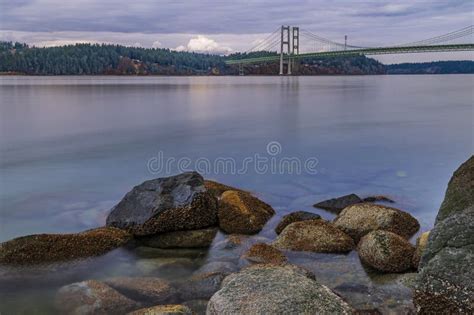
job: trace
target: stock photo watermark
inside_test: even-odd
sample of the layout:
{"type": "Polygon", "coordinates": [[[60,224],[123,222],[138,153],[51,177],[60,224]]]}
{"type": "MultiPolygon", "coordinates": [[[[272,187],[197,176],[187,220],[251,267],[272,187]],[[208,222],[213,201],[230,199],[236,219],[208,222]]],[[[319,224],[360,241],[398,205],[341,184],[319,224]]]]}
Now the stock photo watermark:
{"type": "Polygon", "coordinates": [[[166,157],[164,151],[159,151],[156,156],[150,158],[147,162],[147,169],[152,174],[173,174],[177,171],[179,172],[196,171],[204,175],[243,175],[252,172],[261,175],[269,174],[274,175],[285,175],[318,174],[317,167],[320,161],[315,157],[308,157],[303,159],[298,157],[284,155],[282,145],[276,141],[271,141],[266,146],[264,153],[258,153],[237,159],[233,157],[226,157],[222,156],[211,159],[204,157],[193,158],[187,157],[166,157]]]}

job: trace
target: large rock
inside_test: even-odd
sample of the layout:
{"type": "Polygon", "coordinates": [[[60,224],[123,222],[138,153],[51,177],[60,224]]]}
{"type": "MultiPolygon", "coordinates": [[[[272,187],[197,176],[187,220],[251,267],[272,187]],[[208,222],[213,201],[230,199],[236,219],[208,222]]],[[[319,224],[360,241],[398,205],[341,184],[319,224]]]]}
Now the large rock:
{"type": "Polygon", "coordinates": [[[79,233],[71,234],[42,234],[19,237],[0,244],[0,264],[12,264],[16,265],[27,264],[41,264],[80,259],[104,254],[109,251],[124,245],[130,241],[132,236],[125,231],[114,228],[98,228],[79,233]]]}
{"type": "Polygon", "coordinates": [[[193,313],[190,308],[184,305],[159,305],[151,307],[142,309],[140,309],[129,313],[126,315],[193,315],[193,313]]]}
{"type": "Polygon", "coordinates": [[[298,251],[306,251],[326,253],[347,252],[351,251],[355,246],[353,239],[348,235],[336,227],[331,223],[326,222],[322,220],[312,220],[308,221],[302,221],[293,223],[287,226],[272,244],[279,249],[298,251]]]}
{"type": "Polygon", "coordinates": [[[280,264],[283,264],[287,262],[287,258],[281,251],[274,247],[270,245],[263,243],[257,243],[250,247],[248,251],[243,254],[241,258],[252,263],[280,264]]]}
{"type": "Polygon", "coordinates": [[[449,217],[437,223],[430,233],[428,244],[422,256],[419,267],[419,274],[413,301],[422,314],[474,314],[474,205],[461,212],[451,213],[449,217]]]}
{"type": "Polygon", "coordinates": [[[421,257],[427,246],[430,232],[429,231],[421,234],[417,239],[415,252],[413,256],[412,262],[415,269],[418,269],[419,263],[421,259],[421,257]]]}
{"type": "Polygon", "coordinates": [[[150,305],[175,303],[178,299],[178,293],[174,287],[167,281],[160,278],[148,277],[115,277],[104,280],[105,283],[122,294],[134,300],[150,305]]]}
{"type": "Polygon", "coordinates": [[[322,201],[313,205],[315,207],[327,210],[333,212],[338,213],[348,206],[362,202],[362,199],[358,196],[354,194],[351,194],[347,195],[322,201]]]}
{"type": "Polygon", "coordinates": [[[319,219],[322,217],[318,214],[317,214],[305,211],[297,211],[291,213],[284,216],[275,229],[276,234],[280,234],[284,229],[284,228],[290,224],[295,222],[311,220],[319,219]]]}
{"type": "Polygon", "coordinates": [[[471,156],[468,160],[461,165],[454,173],[450,181],[443,201],[440,208],[436,220],[436,224],[446,218],[451,214],[462,211],[470,206],[474,205],[474,156],[471,156]]]}
{"type": "Polygon", "coordinates": [[[386,272],[402,272],[412,268],[412,259],[415,249],[406,239],[394,233],[382,230],[378,230],[369,233],[361,239],[358,245],[358,250],[359,256],[362,262],[379,271],[386,272]]]}
{"type": "Polygon", "coordinates": [[[220,228],[228,233],[247,234],[254,234],[260,231],[268,220],[276,213],[271,206],[245,192],[237,191],[225,191],[222,195],[219,204],[218,215],[220,228]]]}
{"type": "Polygon", "coordinates": [[[335,226],[341,229],[352,237],[357,242],[365,235],[370,232],[376,230],[384,230],[392,232],[406,238],[411,237],[419,228],[419,224],[417,220],[408,213],[397,209],[380,205],[368,203],[361,203],[347,207],[338,215],[334,221],[335,226]]]}
{"type": "Polygon", "coordinates": [[[204,183],[207,190],[209,192],[217,198],[220,198],[222,194],[226,191],[231,190],[244,192],[246,192],[237,188],[220,183],[215,181],[209,180],[205,180],[204,183]]]}
{"type": "Polygon", "coordinates": [[[57,293],[55,299],[55,306],[60,314],[95,315],[122,314],[141,307],[136,302],[126,297],[114,289],[104,283],[93,280],[75,283],[62,287],[57,293]]]}
{"type": "Polygon", "coordinates": [[[176,231],[141,237],[140,240],[143,244],[149,247],[160,248],[197,248],[208,247],[212,244],[213,240],[217,233],[218,229],[214,227],[204,229],[196,230],[180,231],[176,231]]]}
{"type": "Polygon", "coordinates": [[[133,188],[112,210],[107,219],[107,225],[128,230],[135,235],[148,235],[166,232],[184,230],[194,230],[209,227],[217,224],[217,199],[206,190],[202,176],[195,172],[187,172],[172,177],[162,178],[147,181],[133,188]]]}
{"type": "Polygon", "coordinates": [[[238,273],[231,275],[225,279],[221,289],[213,295],[208,304],[207,315],[222,314],[351,314],[352,308],[328,288],[309,277],[307,272],[293,266],[263,265],[258,264],[245,269],[238,273]]]}
{"type": "Polygon", "coordinates": [[[474,260],[474,155],[467,159],[454,173],[450,181],[434,227],[430,233],[427,246],[422,255],[419,267],[419,274],[414,295],[414,302],[420,314],[474,314],[474,260]]]}

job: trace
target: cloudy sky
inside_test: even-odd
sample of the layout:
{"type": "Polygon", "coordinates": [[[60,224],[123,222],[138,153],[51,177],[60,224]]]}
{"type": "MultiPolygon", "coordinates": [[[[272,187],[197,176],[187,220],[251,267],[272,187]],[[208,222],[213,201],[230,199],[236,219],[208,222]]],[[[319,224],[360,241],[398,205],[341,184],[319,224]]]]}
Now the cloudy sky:
{"type": "MultiPolygon", "coordinates": [[[[344,35],[348,35],[350,45],[373,46],[405,43],[444,34],[473,24],[474,0],[411,0],[391,1],[385,0],[359,1],[297,0],[240,0],[70,0],[0,0],[0,40],[20,41],[39,46],[50,46],[81,42],[104,43],[114,43],[147,47],[164,47],[174,49],[224,53],[247,50],[283,24],[296,26],[332,40],[343,41],[344,35]]],[[[472,59],[472,53],[450,53],[444,54],[393,56],[380,57],[384,62],[413,61],[435,59],[472,59]]]]}

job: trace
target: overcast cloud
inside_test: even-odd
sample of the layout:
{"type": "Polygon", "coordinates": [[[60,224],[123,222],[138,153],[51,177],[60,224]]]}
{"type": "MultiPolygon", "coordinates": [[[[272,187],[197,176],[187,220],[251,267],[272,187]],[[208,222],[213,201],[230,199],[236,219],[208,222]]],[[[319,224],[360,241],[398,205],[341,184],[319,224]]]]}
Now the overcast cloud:
{"type": "MultiPolygon", "coordinates": [[[[408,42],[435,36],[473,24],[473,0],[448,0],[438,1],[414,0],[388,1],[384,0],[364,1],[291,0],[254,1],[168,0],[153,1],[146,0],[0,0],[0,40],[22,41],[39,46],[59,45],[79,42],[110,43],[148,47],[163,47],[181,50],[205,51],[215,53],[228,53],[234,51],[244,51],[283,24],[298,26],[330,39],[341,41],[346,33],[349,37],[349,44],[368,46],[384,45],[408,42]]],[[[456,59],[470,57],[466,52],[442,56],[456,59]]],[[[441,58],[441,54],[426,56],[422,58],[441,58]]]]}

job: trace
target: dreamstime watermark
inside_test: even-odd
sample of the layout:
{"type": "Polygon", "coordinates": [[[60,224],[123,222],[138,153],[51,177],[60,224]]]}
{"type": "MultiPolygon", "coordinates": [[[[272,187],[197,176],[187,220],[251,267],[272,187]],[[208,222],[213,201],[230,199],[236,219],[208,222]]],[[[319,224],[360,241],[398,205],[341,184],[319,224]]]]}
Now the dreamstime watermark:
{"type": "Polygon", "coordinates": [[[189,157],[183,157],[179,158],[171,157],[165,157],[164,151],[159,151],[157,155],[149,159],[147,163],[147,168],[150,173],[155,174],[172,174],[176,171],[181,172],[192,171],[196,171],[204,175],[214,174],[241,175],[251,172],[261,175],[268,174],[277,175],[294,174],[298,175],[303,173],[310,174],[318,174],[317,167],[319,160],[315,157],[310,157],[303,159],[292,156],[282,156],[282,145],[276,141],[271,141],[266,145],[266,154],[256,153],[251,156],[247,156],[238,160],[232,157],[219,157],[212,159],[201,157],[193,159],[189,157]]]}

